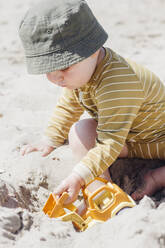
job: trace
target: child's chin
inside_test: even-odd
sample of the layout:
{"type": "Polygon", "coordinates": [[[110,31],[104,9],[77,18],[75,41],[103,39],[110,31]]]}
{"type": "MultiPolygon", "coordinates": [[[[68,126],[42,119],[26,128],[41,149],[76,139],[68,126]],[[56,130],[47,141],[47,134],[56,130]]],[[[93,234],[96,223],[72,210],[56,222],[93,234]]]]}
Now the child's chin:
{"type": "Polygon", "coordinates": [[[74,90],[79,88],[72,86],[66,86],[67,89],[74,90]]]}

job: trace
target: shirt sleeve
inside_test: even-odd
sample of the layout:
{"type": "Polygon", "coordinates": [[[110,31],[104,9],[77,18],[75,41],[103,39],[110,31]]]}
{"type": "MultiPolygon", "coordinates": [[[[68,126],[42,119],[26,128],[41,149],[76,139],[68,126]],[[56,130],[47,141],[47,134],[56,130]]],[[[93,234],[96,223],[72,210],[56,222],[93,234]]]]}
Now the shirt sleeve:
{"type": "Polygon", "coordinates": [[[96,92],[96,96],[98,112],[98,118],[97,135],[96,144],[94,148],[90,150],[87,154],[75,168],[74,170],[82,176],[86,184],[90,182],[93,178],[100,175],[116,160],[125,144],[128,133],[137,114],[144,100],[144,94],[141,82],[134,73],[130,73],[129,77],[123,76],[109,77],[102,82],[96,92]]]}
{"type": "Polygon", "coordinates": [[[67,140],[69,131],[74,122],[78,121],[84,110],[83,109],[80,105],[78,100],[77,99],[74,91],[67,89],[63,89],[63,93],[58,102],[51,118],[49,122],[48,126],[45,131],[45,140],[46,138],[48,144],[54,147],[58,147],[64,144],[65,140],[67,140]]]}

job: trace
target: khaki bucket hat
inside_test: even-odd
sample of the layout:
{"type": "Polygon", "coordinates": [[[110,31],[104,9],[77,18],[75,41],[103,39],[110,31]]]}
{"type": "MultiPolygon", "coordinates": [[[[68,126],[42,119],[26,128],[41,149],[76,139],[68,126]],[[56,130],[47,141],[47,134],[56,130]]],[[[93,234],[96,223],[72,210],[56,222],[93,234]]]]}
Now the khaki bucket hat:
{"type": "Polygon", "coordinates": [[[84,0],[42,0],[28,11],[20,24],[19,33],[25,52],[28,73],[33,74],[43,74],[58,70],[61,70],[81,61],[94,53],[104,44],[108,37],[102,26],[100,25],[87,4],[84,0]]]}

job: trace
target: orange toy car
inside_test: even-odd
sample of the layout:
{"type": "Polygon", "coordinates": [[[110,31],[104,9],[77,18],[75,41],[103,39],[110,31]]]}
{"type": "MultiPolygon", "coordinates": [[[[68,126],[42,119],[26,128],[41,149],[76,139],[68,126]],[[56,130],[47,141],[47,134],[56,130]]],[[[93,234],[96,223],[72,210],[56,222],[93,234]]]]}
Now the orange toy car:
{"type": "Polygon", "coordinates": [[[87,207],[85,213],[82,217],[78,213],[78,208],[74,204],[70,204],[66,205],[64,203],[68,196],[68,192],[64,192],[61,197],[57,199],[54,193],[50,194],[50,195],[43,209],[44,213],[48,215],[51,218],[59,218],[64,221],[72,221],[77,230],[82,231],[93,225],[97,222],[103,222],[116,215],[123,209],[127,208],[131,208],[136,205],[132,198],[123,191],[120,187],[113,183],[111,183],[103,178],[97,177],[84,188],[82,189],[83,197],[85,201],[87,207]],[[97,189],[93,191],[93,185],[97,185],[97,189]]]}

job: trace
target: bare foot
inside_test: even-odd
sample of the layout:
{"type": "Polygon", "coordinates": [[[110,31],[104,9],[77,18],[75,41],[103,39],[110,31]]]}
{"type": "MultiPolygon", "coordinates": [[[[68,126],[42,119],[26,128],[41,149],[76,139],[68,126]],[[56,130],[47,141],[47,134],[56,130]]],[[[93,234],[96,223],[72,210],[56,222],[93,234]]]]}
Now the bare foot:
{"type": "Polygon", "coordinates": [[[153,170],[152,170],[147,173],[144,177],[144,182],[142,186],[138,189],[131,195],[134,200],[138,200],[142,199],[145,195],[150,196],[152,195],[161,188],[159,183],[158,182],[156,176],[155,178],[155,173],[157,169],[153,170]]]}

